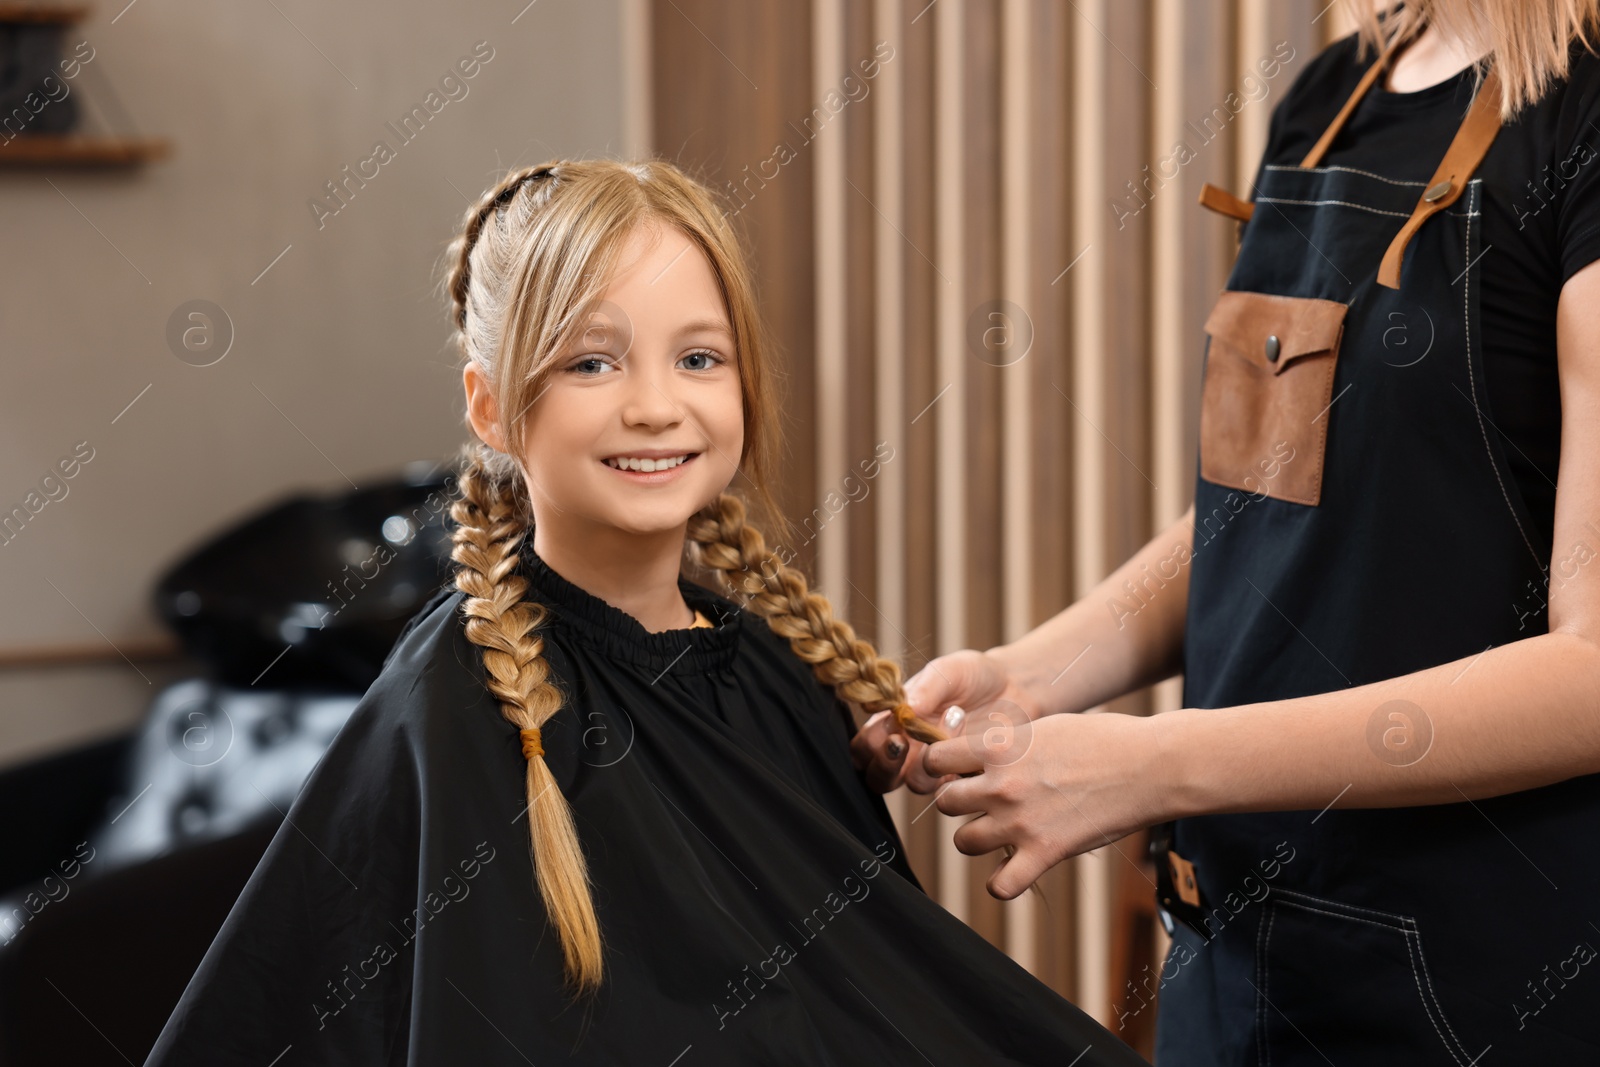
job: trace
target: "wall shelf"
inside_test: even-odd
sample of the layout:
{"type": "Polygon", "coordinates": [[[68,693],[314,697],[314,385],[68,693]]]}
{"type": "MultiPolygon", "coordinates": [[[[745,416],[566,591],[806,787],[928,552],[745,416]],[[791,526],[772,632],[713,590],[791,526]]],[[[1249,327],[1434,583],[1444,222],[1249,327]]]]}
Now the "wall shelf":
{"type": "Polygon", "coordinates": [[[89,9],[87,5],[63,5],[52,3],[30,2],[14,2],[10,0],[3,0],[0,4],[0,23],[32,23],[69,24],[79,22],[87,16],[89,9]]]}
{"type": "MultiPolygon", "coordinates": [[[[14,133],[10,140],[0,139],[0,169],[62,167],[105,168],[131,168],[168,157],[172,150],[172,142],[165,138],[116,133],[91,133],[75,130],[71,132],[14,133]]],[[[38,2],[34,0],[0,0],[0,25],[42,27],[50,26],[65,27],[82,21],[90,13],[89,5],[38,2]]],[[[116,105],[115,95],[107,82],[105,89],[116,105]]]]}
{"type": "Polygon", "coordinates": [[[54,166],[127,167],[161,159],[169,155],[172,147],[169,140],[162,138],[39,134],[31,135],[24,134],[8,142],[0,141],[0,168],[54,166]]]}

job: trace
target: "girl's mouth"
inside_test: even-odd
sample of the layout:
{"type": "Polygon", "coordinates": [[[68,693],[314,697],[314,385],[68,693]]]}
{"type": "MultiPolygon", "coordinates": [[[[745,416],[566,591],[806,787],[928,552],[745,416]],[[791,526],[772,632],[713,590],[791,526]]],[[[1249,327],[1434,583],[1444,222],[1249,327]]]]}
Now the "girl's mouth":
{"type": "Polygon", "coordinates": [[[658,459],[639,459],[628,457],[613,457],[602,460],[603,464],[620,475],[632,481],[648,484],[661,484],[675,479],[680,471],[694,460],[700,453],[685,453],[677,456],[658,459]]]}

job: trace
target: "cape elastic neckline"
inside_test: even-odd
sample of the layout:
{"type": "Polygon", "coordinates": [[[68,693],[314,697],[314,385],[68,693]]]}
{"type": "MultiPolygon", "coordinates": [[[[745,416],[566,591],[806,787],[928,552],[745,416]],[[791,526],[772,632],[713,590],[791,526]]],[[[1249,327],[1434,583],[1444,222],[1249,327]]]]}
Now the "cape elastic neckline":
{"type": "Polygon", "coordinates": [[[684,628],[651,633],[630,615],[563,577],[533,550],[531,535],[522,543],[521,556],[524,573],[530,584],[529,596],[550,608],[554,623],[605,655],[661,673],[695,674],[730,668],[737,654],[744,614],[734,603],[680,576],[679,589],[690,607],[700,610],[713,623],[712,627],[684,628]]]}

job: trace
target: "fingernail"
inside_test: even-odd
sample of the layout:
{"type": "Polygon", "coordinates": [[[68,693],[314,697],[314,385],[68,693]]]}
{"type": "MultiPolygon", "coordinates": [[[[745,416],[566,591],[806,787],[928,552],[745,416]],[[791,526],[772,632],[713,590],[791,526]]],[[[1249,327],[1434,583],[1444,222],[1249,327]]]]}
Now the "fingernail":
{"type": "Polygon", "coordinates": [[[964,720],[965,714],[964,709],[956,705],[952,705],[943,716],[943,722],[947,730],[954,732],[959,731],[964,720]]]}
{"type": "Polygon", "coordinates": [[[905,743],[900,738],[892,738],[885,744],[885,749],[886,753],[891,760],[898,761],[904,756],[906,749],[905,743]]]}

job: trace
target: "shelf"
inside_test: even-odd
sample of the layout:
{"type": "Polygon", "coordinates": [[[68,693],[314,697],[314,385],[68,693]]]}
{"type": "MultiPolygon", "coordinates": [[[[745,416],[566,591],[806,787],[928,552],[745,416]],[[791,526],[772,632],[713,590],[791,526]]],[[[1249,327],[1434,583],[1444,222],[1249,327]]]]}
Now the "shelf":
{"type": "Polygon", "coordinates": [[[0,168],[19,166],[134,166],[164,158],[171,153],[171,142],[163,138],[90,137],[80,135],[22,134],[7,142],[0,141],[0,168]]]}
{"type": "Polygon", "coordinates": [[[11,2],[0,2],[0,23],[55,24],[70,24],[78,22],[87,16],[90,8],[86,5],[64,5],[49,3],[11,2]]]}
{"type": "Polygon", "coordinates": [[[123,638],[113,645],[108,642],[61,644],[44,646],[0,648],[0,671],[44,669],[102,664],[113,665],[128,662],[170,662],[182,659],[186,654],[180,643],[168,634],[157,634],[142,638],[123,638]]]}

